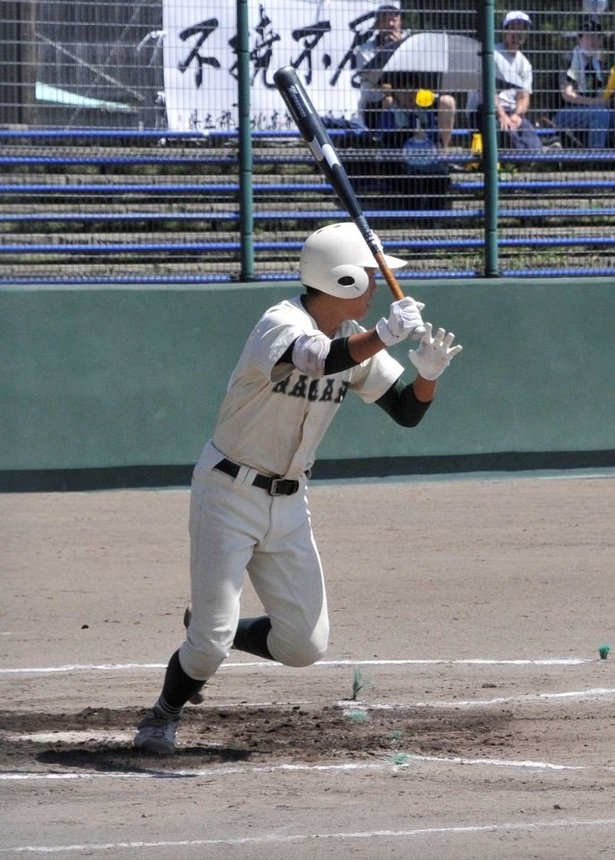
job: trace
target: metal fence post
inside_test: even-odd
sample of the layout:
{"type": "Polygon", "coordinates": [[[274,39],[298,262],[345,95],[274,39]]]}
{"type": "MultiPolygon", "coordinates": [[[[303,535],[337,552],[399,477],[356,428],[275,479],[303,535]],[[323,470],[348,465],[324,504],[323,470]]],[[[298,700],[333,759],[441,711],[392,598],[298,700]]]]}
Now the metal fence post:
{"type": "Polygon", "coordinates": [[[482,49],[482,82],[483,86],[482,113],[484,192],[485,221],[484,226],[484,277],[495,277],[499,275],[498,240],[498,150],[495,102],[496,95],[494,53],[495,47],[495,0],[479,0],[478,10],[482,49]]]}
{"type": "Polygon", "coordinates": [[[249,25],[249,15],[248,0],[237,0],[238,64],[238,118],[239,168],[240,242],[241,280],[246,281],[254,280],[253,196],[252,179],[252,149],[250,103],[249,25]]]}

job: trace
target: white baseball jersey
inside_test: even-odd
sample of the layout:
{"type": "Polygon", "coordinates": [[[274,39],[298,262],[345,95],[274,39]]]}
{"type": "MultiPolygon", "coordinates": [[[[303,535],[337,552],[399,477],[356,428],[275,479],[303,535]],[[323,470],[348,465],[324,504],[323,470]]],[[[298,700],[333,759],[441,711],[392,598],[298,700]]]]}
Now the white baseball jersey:
{"type": "MultiPolygon", "coordinates": [[[[531,95],[533,84],[533,68],[526,56],[520,50],[513,53],[506,50],[503,44],[495,45],[494,60],[496,68],[496,83],[498,100],[507,112],[514,112],[516,105],[516,99],[518,91],[526,91],[531,95]]],[[[468,95],[467,109],[471,111],[477,109],[480,105],[482,100],[481,95],[478,91],[471,91],[468,95]]]]}
{"type": "Polygon", "coordinates": [[[573,82],[578,93],[591,97],[599,94],[604,87],[605,77],[605,72],[603,68],[600,53],[593,54],[585,50],[578,44],[567,58],[566,65],[566,71],[560,75],[560,88],[570,82],[573,82]]]}
{"type": "MultiPolygon", "coordinates": [[[[319,332],[316,323],[303,306],[301,296],[283,301],[267,310],[253,329],[230,379],[226,395],[222,403],[213,437],[214,446],[233,462],[247,465],[262,473],[297,478],[314,463],[317,447],[348,391],[354,391],[366,402],[376,402],[403,373],[403,366],[384,350],[371,358],[342,372],[319,378],[311,378],[288,365],[276,365],[280,358],[299,335],[319,332]]],[[[346,337],[366,330],[355,321],[345,321],[334,337],[346,337]]]]}

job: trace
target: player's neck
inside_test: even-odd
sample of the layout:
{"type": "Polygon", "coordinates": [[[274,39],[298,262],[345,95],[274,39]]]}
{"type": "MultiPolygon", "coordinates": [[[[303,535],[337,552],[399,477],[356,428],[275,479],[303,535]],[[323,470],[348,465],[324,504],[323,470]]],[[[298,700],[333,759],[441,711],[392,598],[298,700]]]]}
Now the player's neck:
{"type": "Polygon", "coordinates": [[[333,337],[336,332],[346,317],[340,304],[340,300],[323,293],[311,294],[302,297],[303,305],[316,322],[318,329],[329,337],[333,337]]]}

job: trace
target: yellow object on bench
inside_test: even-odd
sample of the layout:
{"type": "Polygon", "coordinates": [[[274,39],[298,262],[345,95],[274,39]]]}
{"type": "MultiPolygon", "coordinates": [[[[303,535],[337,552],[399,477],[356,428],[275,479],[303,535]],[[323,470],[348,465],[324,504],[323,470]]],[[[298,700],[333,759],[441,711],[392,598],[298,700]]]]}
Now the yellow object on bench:
{"type": "Polygon", "coordinates": [[[418,89],[416,93],[415,101],[417,106],[423,108],[427,108],[432,107],[437,98],[436,93],[430,90],[424,89],[418,89]]]}

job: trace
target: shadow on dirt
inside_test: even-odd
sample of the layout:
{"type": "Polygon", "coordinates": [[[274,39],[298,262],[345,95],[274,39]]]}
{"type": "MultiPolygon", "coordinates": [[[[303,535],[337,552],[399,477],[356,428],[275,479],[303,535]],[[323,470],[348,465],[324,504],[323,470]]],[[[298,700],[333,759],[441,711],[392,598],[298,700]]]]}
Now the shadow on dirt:
{"type": "Polygon", "coordinates": [[[72,769],[82,769],[95,772],[139,774],[164,778],[198,776],[197,773],[174,772],[190,764],[201,767],[207,764],[220,764],[232,762],[244,762],[250,759],[251,755],[249,751],[229,748],[225,749],[209,749],[201,746],[183,747],[173,756],[163,757],[145,754],[139,750],[113,747],[102,745],[97,748],[79,749],[72,748],[43,750],[34,756],[35,760],[42,764],[72,769]],[[153,761],[157,763],[157,767],[152,766],[153,761]]]}

